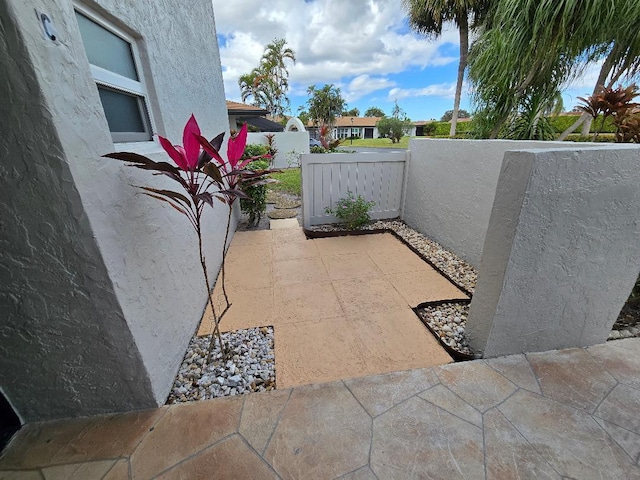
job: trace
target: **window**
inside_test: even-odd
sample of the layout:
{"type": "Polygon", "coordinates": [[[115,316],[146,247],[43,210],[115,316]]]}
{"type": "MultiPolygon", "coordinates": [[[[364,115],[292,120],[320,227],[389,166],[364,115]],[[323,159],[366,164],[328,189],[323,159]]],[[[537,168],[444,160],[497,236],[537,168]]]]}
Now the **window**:
{"type": "Polygon", "coordinates": [[[95,81],[112,137],[114,142],[148,141],[152,139],[152,131],[146,101],[146,89],[140,75],[132,42],[124,34],[113,27],[109,27],[102,21],[83,9],[76,11],[76,17],[83,42],[95,81]]]}

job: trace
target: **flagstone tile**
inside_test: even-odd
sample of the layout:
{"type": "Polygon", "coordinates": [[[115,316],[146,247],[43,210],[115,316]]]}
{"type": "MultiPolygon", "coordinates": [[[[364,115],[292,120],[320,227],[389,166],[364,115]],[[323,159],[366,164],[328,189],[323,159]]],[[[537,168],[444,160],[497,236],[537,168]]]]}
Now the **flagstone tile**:
{"type": "Polygon", "coordinates": [[[263,393],[256,393],[245,397],[243,410],[240,423],[239,432],[257,452],[262,453],[266,446],[268,441],[271,436],[283,410],[291,394],[291,390],[287,389],[280,389],[269,392],[263,393]]]}
{"type": "Polygon", "coordinates": [[[42,470],[45,480],[81,480],[101,478],[114,466],[116,460],[103,461],[83,463],[71,464],[49,467],[42,470]]]}
{"type": "Polygon", "coordinates": [[[434,370],[443,385],[455,393],[471,406],[483,412],[499,404],[515,392],[517,387],[482,361],[476,361],[460,363],[440,367],[434,370]]]}
{"type": "Polygon", "coordinates": [[[438,379],[430,369],[415,369],[353,379],[345,380],[345,384],[372,417],[376,416],[416,394],[438,383],[438,379]]]}
{"type": "Polygon", "coordinates": [[[620,382],[631,386],[640,390],[640,338],[633,338],[608,342],[604,344],[589,347],[587,350],[603,368],[620,382]]]}
{"type": "Polygon", "coordinates": [[[428,266],[419,271],[407,272],[389,275],[384,276],[396,289],[406,301],[409,306],[414,307],[425,302],[441,300],[468,299],[468,296],[465,294],[437,271],[431,267],[428,266]]]}
{"type": "Polygon", "coordinates": [[[640,435],[627,429],[606,421],[596,416],[595,420],[627,454],[636,465],[640,466],[640,435]]]}
{"type": "Polygon", "coordinates": [[[43,478],[39,470],[35,470],[29,471],[20,470],[18,471],[0,471],[0,480],[42,480],[43,478]]]}
{"type": "Polygon", "coordinates": [[[596,409],[595,415],[605,420],[632,431],[640,435],[640,391],[626,385],[618,384],[596,409]]]}
{"type": "Polygon", "coordinates": [[[154,476],[190,456],[202,450],[208,446],[235,432],[238,425],[242,403],[242,397],[230,397],[219,399],[182,404],[171,406],[152,431],[145,436],[131,458],[132,479],[146,479],[154,476]]]}
{"type": "Polygon", "coordinates": [[[540,394],[542,393],[539,385],[531,367],[524,354],[487,359],[485,360],[486,364],[504,376],[516,385],[527,390],[540,394]]]}
{"type": "MultiPolygon", "coordinates": [[[[291,242],[312,242],[312,240],[308,240],[302,228],[298,227],[299,228],[293,228],[279,229],[273,230],[272,235],[272,245],[285,244],[291,242]]],[[[284,220],[290,220],[289,218],[284,220]]]]}
{"type": "Polygon", "coordinates": [[[479,427],[483,426],[482,418],[482,414],[476,409],[467,403],[443,385],[439,384],[417,395],[421,398],[437,406],[450,413],[479,427]]]}
{"type": "Polygon", "coordinates": [[[384,233],[380,234],[375,234],[363,235],[361,239],[361,251],[368,252],[386,252],[387,254],[392,251],[409,249],[408,247],[391,233],[384,233]]]}
{"type": "Polygon", "coordinates": [[[355,399],[342,382],[337,383],[296,388],[293,392],[280,421],[265,452],[264,457],[275,469],[283,479],[312,478],[334,478],[356,470],[367,465],[371,438],[371,419],[355,399]]]}
{"type": "Polygon", "coordinates": [[[240,294],[248,289],[255,289],[269,287],[273,285],[273,268],[272,263],[265,263],[257,262],[253,263],[245,262],[241,262],[225,268],[225,286],[229,295],[240,294]]]}
{"type": "Polygon", "coordinates": [[[203,479],[207,478],[255,480],[270,479],[276,479],[277,475],[257,454],[249,449],[239,436],[235,435],[228,439],[208,448],[201,453],[191,458],[158,476],[159,480],[203,479]]]}
{"type": "Polygon", "coordinates": [[[588,413],[581,409],[568,406],[524,390],[520,390],[497,408],[552,467],[560,474],[572,478],[624,478],[628,480],[640,478],[640,469],[633,467],[628,456],[595,421],[588,413]]]}
{"type": "Polygon", "coordinates": [[[482,430],[415,396],[379,416],[374,419],[371,459],[371,468],[378,478],[400,478],[404,479],[433,478],[460,479],[484,478],[484,468],[482,430]]]}
{"type": "Polygon", "coordinates": [[[491,409],[484,414],[484,433],[486,460],[487,480],[518,479],[532,479],[561,480],[560,476],[535,449],[506,419],[497,409],[491,409]]]}
{"type": "Polygon", "coordinates": [[[102,480],[129,480],[130,478],[129,463],[127,459],[123,459],[116,462],[112,468],[102,480]]]}
{"type": "Polygon", "coordinates": [[[380,276],[381,273],[373,262],[366,253],[350,253],[338,255],[328,255],[322,256],[322,260],[331,280],[338,280],[356,278],[362,277],[367,278],[374,276],[380,276]]]}
{"type": "Polygon", "coordinates": [[[378,480],[374,474],[369,466],[365,466],[355,471],[341,476],[336,480],[378,480]]]}
{"type": "Polygon", "coordinates": [[[527,358],[540,384],[543,394],[558,401],[587,411],[592,412],[618,382],[585,350],[577,348],[557,351],[527,354],[527,358]]]}
{"type": "Polygon", "coordinates": [[[165,413],[165,408],[110,415],[96,416],[87,418],[63,420],[43,423],[35,423],[24,426],[16,435],[0,457],[0,469],[25,469],[63,464],[84,462],[128,456],[133,452],[144,436],[165,413]]]}

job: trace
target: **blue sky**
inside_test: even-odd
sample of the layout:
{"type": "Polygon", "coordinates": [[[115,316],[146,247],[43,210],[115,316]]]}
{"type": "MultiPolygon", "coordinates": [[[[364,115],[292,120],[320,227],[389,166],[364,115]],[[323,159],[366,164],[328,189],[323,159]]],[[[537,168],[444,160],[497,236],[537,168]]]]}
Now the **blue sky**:
{"type": "MultiPolygon", "coordinates": [[[[439,119],[446,110],[452,109],[458,61],[458,31],[450,25],[437,40],[428,40],[408,28],[401,0],[251,0],[213,0],[219,46],[227,99],[241,101],[237,79],[257,66],[265,46],[275,38],[286,38],[289,47],[296,51],[297,63],[289,66],[291,111],[293,115],[307,100],[306,90],[311,84],[319,87],[331,83],[339,87],[350,108],[356,107],[363,113],[369,106],[376,106],[390,114],[395,99],[412,120],[439,119]]],[[[565,108],[569,109],[576,104],[576,96],[589,94],[595,82],[596,65],[579,78],[564,94],[565,108]]],[[[469,88],[465,83],[461,107],[471,111],[469,88]]]]}

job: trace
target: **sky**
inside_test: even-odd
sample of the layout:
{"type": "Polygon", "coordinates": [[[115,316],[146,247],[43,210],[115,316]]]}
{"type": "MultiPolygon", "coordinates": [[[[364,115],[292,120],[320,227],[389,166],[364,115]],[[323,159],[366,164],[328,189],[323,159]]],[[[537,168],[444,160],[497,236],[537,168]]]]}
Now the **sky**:
{"type": "MultiPolygon", "coordinates": [[[[449,25],[438,39],[428,39],[410,29],[400,0],[213,0],[217,34],[227,100],[241,101],[237,78],[257,67],[265,46],[277,38],[285,38],[296,55],[296,64],[287,61],[290,85],[288,95],[293,116],[301,106],[306,110],[307,88],[312,85],[321,88],[327,83],[339,87],[349,109],[357,107],[363,116],[366,109],[374,105],[390,115],[395,101],[412,121],[438,119],[453,106],[459,54],[459,37],[455,25],[449,25]]],[[[598,66],[594,66],[567,88],[563,96],[567,111],[577,104],[576,96],[589,95],[595,83],[598,66]]],[[[465,82],[460,108],[473,111],[469,96],[469,85],[465,82]]]]}

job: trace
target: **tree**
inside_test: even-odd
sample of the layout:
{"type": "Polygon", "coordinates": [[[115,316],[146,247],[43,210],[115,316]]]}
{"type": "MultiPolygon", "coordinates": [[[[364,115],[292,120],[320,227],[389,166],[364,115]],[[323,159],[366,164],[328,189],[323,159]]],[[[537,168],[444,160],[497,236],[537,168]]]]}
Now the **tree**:
{"type": "Polygon", "coordinates": [[[376,124],[379,134],[383,136],[391,139],[392,143],[397,143],[406,134],[410,133],[412,126],[412,124],[410,120],[406,118],[384,117],[379,120],[376,124]]]}
{"type": "Polygon", "coordinates": [[[281,116],[289,109],[290,102],[286,94],[288,90],[288,79],[289,73],[285,61],[290,60],[294,65],[296,61],[295,52],[290,48],[286,47],[286,39],[274,39],[274,41],[266,46],[258,66],[249,73],[240,76],[239,83],[242,98],[244,102],[250,97],[254,98],[252,104],[267,109],[272,117],[281,116]]]}
{"type": "Polygon", "coordinates": [[[359,117],[360,115],[360,110],[357,108],[352,108],[351,110],[347,110],[342,112],[342,116],[345,117],[359,117]]]}
{"type": "Polygon", "coordinates": [[[304,125],[306,126],[310,120],[310,117],[308,112],[301,106],[298,108],[298,112],[297,116],[303,124],[304,125]]]}
{"type": "Polygon", "coordinates": [[[488,0],[403,0],[403,5],[409,14],[409,23],[412,28],[432,39],[440,36],[446,22],[454,22],[459,29],[460,46],[459,50],[460,54],[455,96],[451,122],[450,137],[455,136],[464,75],[466,69],[469,50],[469,40],[470,18],[472,25],[482,17],[488,7],[488,0]]]}
{"type": "MultiPolygon", "coordinates": [[[[534,0],[497,0],[492,2],[481,33],[472,48],[469,57],[470,77],[474,85],[474,101],[482,119],[492,124],[490,136],[496,138],[506,123],[528,104],[537,106],[541,111],[550,108],[542,99],[553,100],[568,81],[579,76],[590,62],[603,61],[595,92],[599,85],[610,85],[623,75],[636,75],[640,66],[640,3],[623,0],[610,0],[605,7],[601,1],[593,0],[577,2],[573,0],[557,0],[553,2],[534,0]]],[[[529,117],[537,118],[538,114],[529,117]]]]}
{"type": "MultiPolygon", "coordinates": [[[[453,110],[447,110],[443,115],[440,120],[442,122],[447,122],[451,120],[452,120],[453,114],[453,110]]],[[[458,119],[463,118],[470,118],[471,116],[466,110],[462,109],[461,108],[458,112],[458,119]]]]}
{"type": "Polygon", "coordinates": [[[383,110],[377,107],[370,107],[365,111],[364,116],[367,117],[384,117],[386,116],[383,110]]]}
{"type": "Polygon", "coordinates": [[[345,100],[341,96],[341,92],[339,88],[332,84],[325,84],[321,89],[317,89],[315,85],[308,87],[307,92],[309,98],[307,101],[309,116],[314,123],[322,125],[332,126],[335,122],[336,117],[342,113],[346,104],[345,100]]]}

